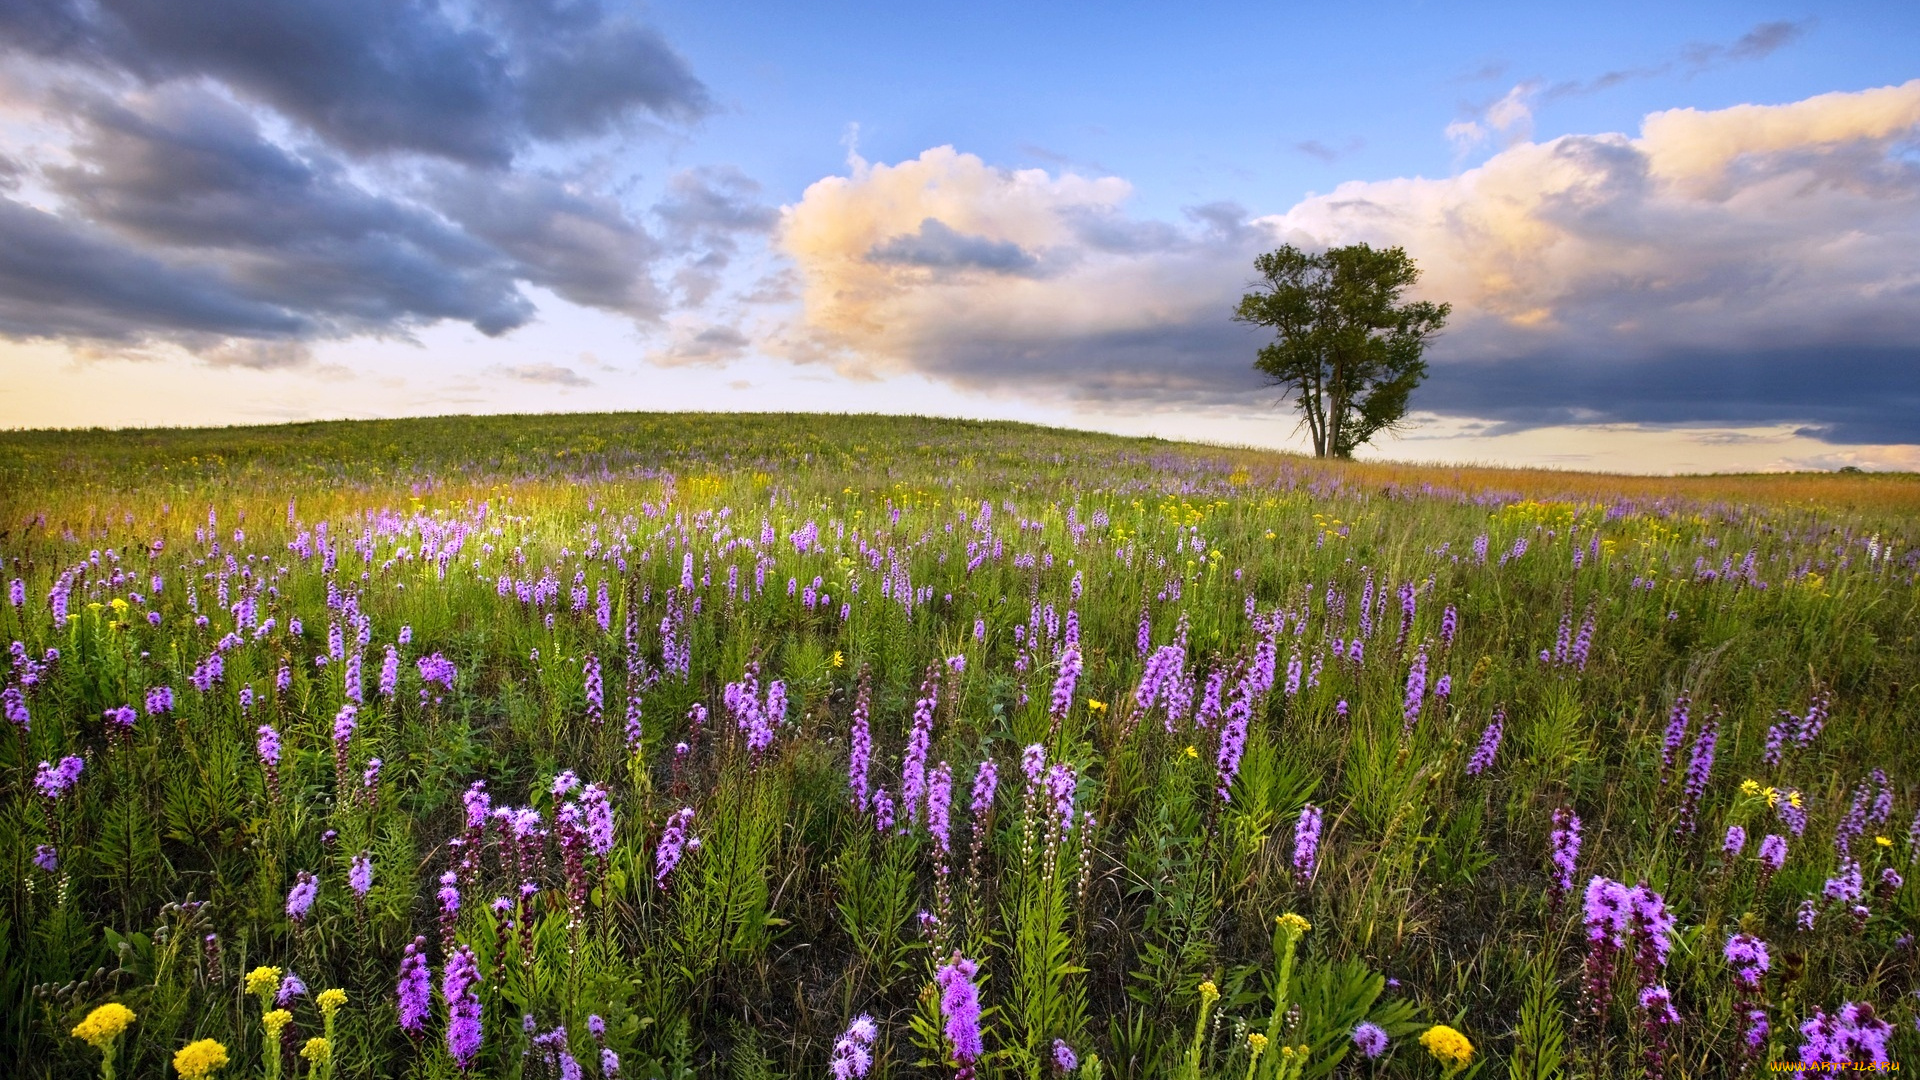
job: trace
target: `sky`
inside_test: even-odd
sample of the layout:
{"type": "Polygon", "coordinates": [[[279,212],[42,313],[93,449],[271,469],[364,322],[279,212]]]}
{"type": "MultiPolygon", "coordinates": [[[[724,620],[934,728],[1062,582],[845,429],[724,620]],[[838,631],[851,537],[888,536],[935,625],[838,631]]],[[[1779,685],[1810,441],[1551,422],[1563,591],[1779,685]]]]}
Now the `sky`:
{"type": "Polygon", "coordinates": [[[1405,429],[1361,456],[1651,472],[1920,467],[1920,9],[1909,3],[1733,4],[628,4],[610,0],[19,0],[0,6],[0,427],[141,426],[459,413],[658,409],[884,412],[1003,418],[1297,450],[1307,444],[1289,402],[1250,368],[1262,332],[1228,319],[1261,251],[1362,242],[1406,247],[1423,272],[1415,294],[1454,305],[1405,429]]]}

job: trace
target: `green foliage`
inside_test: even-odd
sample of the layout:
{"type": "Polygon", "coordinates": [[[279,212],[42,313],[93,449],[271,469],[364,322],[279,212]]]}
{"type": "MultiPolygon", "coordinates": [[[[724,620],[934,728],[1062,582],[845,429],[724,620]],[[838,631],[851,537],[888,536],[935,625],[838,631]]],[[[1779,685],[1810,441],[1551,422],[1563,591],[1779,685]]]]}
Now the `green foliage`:
{"type": "Polygon", "coordinates": [[[32,724],[0,727],[0,1054],[33,1080],[96,1075],[100,1056],[68,1033],[97,1004],[118,1000],[140,1014],[120,1045],[119,1076],[160,1076],[191,1038],[222,1040],[238,1077],[264,1074],[259,1003],[238,988],[256,965],[297,970],[309,992],[289,1005],[301,1041],[322,1028],[312,995],[341,987],[334,1076],[455,1079],[440,1001],[419,1039],[400,1033],[393,997],[403,950],[420,935],[439,984],[449,936],[477,957],[485,1043],[469,1074],[528,1080],[550,1073],[528,1034],[561,1029],[590,1077],[603,1044],[642,1080],[819,1075],[854,1016],[876,1020],[873,1080],[947,1075],[953,1064],[932,972],[956,951],[977,962],[986,1036],[976,1080],[1050,1076],[1056,1038],[1080,1057],[1080,1080],[1230,1080],[1439,1074],[1417,1035],[1443,1017],[1475,1042],[1466,1075],[1639,1077],[1649,1050],[1626,963],[1594,1016],[1579,999],[1585,943],[1577,898],[1549,898],[1551,812],[1568,807],[1585,825],[1575,884],[1597,873],[1660,891],[1678,922],[1662,977],[1680,1006],[1667,1075],[1731,1076],[1748,1067],[1723,945],[1738,926],[1774,949],[1763,992],[1781,1058],[1813,1012],[1869,1001],[1894,1025],[1894,1055],[1916,1053],[1906,936],[1920,931],[1920,883],[1882,884],[1882,869],[1909,874],[1920,659],[1913,498],[1899,480],[1650,480],[1415,470],[974,423],[871,418],[601,416],[453,419],[218,432],[0,433],[0,587],[22,580],[23,604],[0,603],[4,688],[20,687],[32,724]],[[944,671],[925,762],[953,772],[947,845],[902,805],[903,757],[924,672],[944,671]],[[1833,838],[1880,768],[1894,806],[1853,839],[1868,917],[1821,904],[1811,931],[1795,915],[1841,869],[1833,838]],[[850,720],[863,666],[872,672],[868,788],[888,791],[894,824],[849,797],[850,720]],[[562,771],[608,793],[611,850],[588,852],[560,821],[562,771]],[[752,662],[788,703],[758,752],[728,694],[752,662]],[[1074,774],[1071,830],[1020,769],[1034,743],[1074,774]],[[1768,730],[1820,688],[1832,695],[1825,729],[1767,760],[1768,730]],[[1274,682],[1243,703],[1244,747],[1222,798],[1226,710],[1270,646],[1274,682]],[[1720,712],[1718,757],[1682,830],[1689,754],[1710,711],[1720,712]],[[1178,718],[1141,682],[1185,622],[1178,718]],[[328,639],[335,623],[363,668],[353,731],[335,745],[349,680],[328,639]],[[1315,871],[1296,875],[1295,825],[1309,799],[1325,814],[1315,871]],[[1696,704],[1672,769],[1660,769],[1668,711],[1682,689],[1696,704]],[[681,861],[661,875],[662,830],[679,809],[694,811],[681,861]],[[33,779],[69,754],[86,763],[73,789],[49,797],[33,779]],[[1487,769],[1467,773],[1495,706],[1504,706],[1505,742],[1487,769]],[[970,783],[990,758],[1000,785],[976,835],[970,783]],[[1078,626],[1081,675],[1056,706],[1068,617],[1078,626]],[[1787,866],[1763,876],[1752,851],[1769,831],[1790,838],[1787,866]],[[1294,910],[1314,924],[1290,954],[1273,942],[1274,915],[1294,910]],[[1380,1061],[1360,1062],[1351,1033],[1364,1019],[1392,1039],[1380,1061]],[[497,812],[470,836],[463,798],[478,781],[497,812]],[[458,670],[451,689],[424,683],[417,663],[438,653],[458,670]],[[319,888],[305,917],[288,915],[289,889],[304,871],[319,888]],[[1409,669],[1425,651],[1429,690],[1409,723],[1409,669]],[[264,724],[283,746],[270,782],[256,745],[264,724]],[[588,657],[601,669],[600,723],[588,719],[588,657]],[[450,873],[461,906],[442,928],[440,889],[450,873]],[[55,624],[48,596],[65,580],[72,619],[55,624]],[[396,648],[398,688],[379,689],[386,646],[396,648]],[[1720,851],[1731,824],[1750,833],[1743,852],[1720,851]],[[373,878],[364,897],[348,882],[363,855],[373,878]],[[1222,708],[1195,720],[1215,674],[1222,708]],[[173,690],[171,711],[144,707],[155,687],[173,690]],[[102,714],[125,705],[136,719],[120,732],[102,714]],[[1198,1029],[1204,983],[1220,992],[1198,1029]]]}
{"type": "Polygon", "coordinates": [[[1362,242],[1310,254],[1289,244],[1255,259],[1259,290],[1241,298],[1234,319],[1272,328],[1277,339],[1260,349],[1254,368],[1293,392],[1318,457],[1348,458],[1378,433],[1393,429],[1405,417],[1411,393],[1427,371],[1422,355],[1428,339],[1444,326],[1451,305],[1419,301],[1400,303],[1401,294],[1416,283],[1420,272],[1401,247],[1377,250],[1362,242]]]}

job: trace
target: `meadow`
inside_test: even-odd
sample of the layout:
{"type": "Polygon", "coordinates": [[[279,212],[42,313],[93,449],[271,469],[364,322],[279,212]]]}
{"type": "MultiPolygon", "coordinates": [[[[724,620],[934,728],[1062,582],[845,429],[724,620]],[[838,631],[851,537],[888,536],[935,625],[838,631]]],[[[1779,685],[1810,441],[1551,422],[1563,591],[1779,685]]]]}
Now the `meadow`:
{"type": "Polygon", "coordinates": [[[915,418],[625,414],[359,422],[222,430],[0,433],[0,635],[10,644],[0,691],[0,1071],[30,1077],[626,1077],[1280,1080],[1332,1077],[1725,1077],[1794,1062],[1915,1059],[1920,898],[1920,477],[1859,475],[1652,478],[1354,463],[1000,424],[915,418]]]}

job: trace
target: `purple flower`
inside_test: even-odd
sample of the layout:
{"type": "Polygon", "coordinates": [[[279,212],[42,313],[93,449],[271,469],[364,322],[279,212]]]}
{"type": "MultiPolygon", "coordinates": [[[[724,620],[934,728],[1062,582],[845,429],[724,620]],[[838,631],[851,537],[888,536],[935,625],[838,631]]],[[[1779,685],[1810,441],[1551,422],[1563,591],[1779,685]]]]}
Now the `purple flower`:
{"type": "Polygon", "coordinates": [[[1424,646],[1417,652],[1408,674],[1405,689],[1403,713],[1404,717],[1403,732],[1410,734],[1420,717],[1427,690],[1427,675],[1428,659],[1424,646]]]}
{"type": "MultiPolygon", "coordinates": [[[[1049,712],[1056,725],[1064,719],[1071,707],[1078,679],[1082,672],[1082,657],[1077,643],[1069,642],[1062,652],[1059,668],[1050,699],[1049,712]]],[[[1069,618],[1073,619],[1076,613],[1069,611],[1069,618]]]]}
{"type": "Polygon", "coordinates": [[[1363,1021],[1354,1028],[1351,1037],[1356,1048],[1369,1060],[1377,1059],[1388,1048],[1389,1038],[1383,1028],[1370,1021],[1363,1021]]]}
{"type": "Polygon", "coordinates": [[[940,674],[936,666],[930,668],[921,687],[921,696],[915,703],[914,720],[902,758],[901,775],[900,808],[909,827],[919,820],[919,814],[926,795],[926,759],[930,746],[932,726],[937,705],[940,674]]]}
{"type": "Polygon", "coordinates": [[[1695,830],[1695,817],[1700,799],[1704,792],[1712,771],[1717,743],[1719,716],[1717,712],[1708,717],[1696,738],[1690,753],[1680,817],[1675,831],[1681,835],[1691,835],[1695,830]]]}
{"type": "Polygon", "coordinates": [[[596,654],[590,653],[584,662],[584,690],[587,718],[592,725],[599,726],[604,722],[604,691],[601,664],[596,654]]]}
{"type": "Polygon", "coordinates": [[[863,670],[860,675],[850,726],[848,775],[853,804],[856,809],[864,811],[868,805],[872,749],[869,717],[871,702],[871,680],[869,671],[863,670]]]}
{"type": "Polygon", "coordinates": [[[551,793],[556,800],[564,797],[579,787],[580,782],[576,774],[571,770],[565,770],[556,776],[551,785],[551,793]]]}
{"type": "Polygon", "coordinates": [[[1223,802],[1231,802],[1231,788],[1238,771],[1244,751],[1253,704],[1237,691],[1233,704],[1226,709],[1226,718],[1221,728],[1217,756],[1218,779],[1215,791],[1223,802]]]}
{"type": "Polygon", "coordinates": [[[695,816],[693,808],[684,807],[671,815],[663,830],[656,852],[655,878],[657,887],[665,891],[668,878],[689,847],[698,849],[698,839],[689,839],[687,831],[695,816]]]}
{"type": "Polygon", "coordinates": [[[610,855],[614,844],[616,827],[610,797],[604,789],[594,784],[587,784],[582,792],[580,801],[588,850],[602,859],[610,855]]]}
{"type": "Polygon", "coordinates": [[[1817,917],[1817,909],[1812,899],[1803,899],[1797,911],[1796,922],[1801,931],[1810,931],[1814,929],[1817,917]]]}
{"type": "Polygon", "coordinates": [[[869,1015],[861,1014],[852,1021],[846,1031],[835,1043],[829,1062],[829,1068],[836,1080],[856,1080],[867,1075],[873,1062],[871,1048],[878,1035],[877,1025],[869,1015]]]}
{"type": "Polygon", "coordinates": [[[1074,821],[1074,803],[1077,790],[1078,777],[1072,765],[1061,763],[1049,767],[1045,779],[1045,787],[1050,800],[1051,819],[1059,837],[1063,837],[1072,829],[1074,821]]]}
{"type": "Polygon", "coordinates": [[[399,667],[398,652],[394,646],[388,645],[385,649],[378,687],[380,697],[392,699],[396,691],[399,667]]]}
{"type": "Polygon", "coordinates": [[[3,709],[8,720],[24,731],[30,729],[30,713],[25,702],[23,691],[17,686],[9,686],[0,691],[0,709],[3,709]]]}
{"type": "Polygon", "coordinates": [[[275,1002],[277,1006],[284,1007],[298,998],[305,996],[308,991],[306,984],[297,974],[289,971],[282,978],[276,993],[275,1002]]]}
{"type": "Polygon", "coordinates": [[[357,897],[365,897],[372,887],[373,872],[371,856],[364,852],[353,858],[349,869],[348,882],[351,889],[357,897]]]}
{"type": "Polygon", "coordinates": [[[1765,873],[1770,874],[1778,872],[1783,866],[1788,856],[1788,847],[1785,838],[1776,834],[1768,834],[1761,840],[1756,858],[1762,863],[1765,873]]]}
{"type": "Polygon", "coordinates": [[[943,856],[949,853],[950,815],[952,796],[952,772],[947,762],[941,761],[930,774],[926,799],[927,825],[939,851],[943,856]]]}
{"type": "Polygon", "coordinates": [[[130,705],[124,705],[119,707],[108,709],[103,712],[104,721],[112,728],[121,733],[130,732],[135,725],[137,718],[137,711],[130,705]]]}
{"type": "Polygon", "coordinates": [[[871,801],[876,831],[884,835],[891,831],[895,822],[894,803],[893,798],[885,788],[876,789],[871,801]]]}
{"type": "Polygon", "coordinates": [[[1308,802],[1302,810],[1295,829],[1292,859],[1292,866],[1297,881],[1304,885],[1311,879],[1317,865],[1317,857],[1322,825],[1322,810],[1308,802]]]}
{"type": "Polygon", "coordinates": [[[41,795],[49,799],[57,799],[75,785],[85,765],[84,759],[69,755],[61,759],[57,765],[43,760],[39,763],[33,783],[41,795]]]}
{"type": "Polygon", "coordinates": [[[1744,828],[1738,825],[1730,825],[1727,830],[1723,844],[1723,852],[1729,859],[1737,856],[1743,852],[1747,837],[1744,828]]]}
{"type": "Polygon", "coordinates": [[[422,681],[429,684],[438,684],[448,691],[452,690],[457,674],[455,666],[442,653],[436,652],[428,656],[420,657],[416,662],[422,681]]]}
{"type": "Polygon", "coordinates": [[[1892,1025],[1875,1017],[1873,1008],[1870,1004],[1847,1002],[1833,1017],[1817,1009],[1814,1018],[1803,1023],[1800,1030],[1805,1041],[1799,1049],[1799,1061],[1804,1064],[1845,1064],[1855,1062],[1888,1063],[1887,1042],[1893,1031],[1892,1025]]]}
{"type": "Polygon", "coordinates": [[[1550,835],[1550,849],[1554,875],[1551,888],[1555,910],[1572,888],[1581,845],[1581,823],[1579,818],[1566,808],[1557,808],[1553,813],[1554,828],[1550,835]]]}
{"type": "Polygon", "coordinates": [[[1468,775],[1478,775],[1493,765],[1501,745],[1505,717],[1503,706],[1496,706],[1492,716],[1483,732],[1477,747],[1470,759],[1466,769],[1468,775]]]}
{"type": "Polygon", "coordinates": [[[289,918],[297,924],[301,923],[309,914],[318,892],[318,879],[308,871],[300,871],[296,876],[296,880],[288,895],[286,903],[286,912],[289,918]]]}
{"type": "Polygon", "coordinates": [[[449,1017],[446,1035],[447,1047],[456,1064],[463,1072],[469,1069],[481,1046],[482,1036],[481,1016],[482,1010],[477,990],[480,974],[475,956],[469,947],[462,945],[449,956],[442,975],[442,995],[447,1004],[449,1017]]]}
{"type": "Polygon", "coordinates": [[[945,1019],[944,1032],[953,1047],[953,1062],[970,1077],[972,1066],[984,1052],[980,1026],[981,1011],[977,987],[973,981],[978,972],[978,964],[955,953],[950,961],[936,971],[935,980],[941,991],[941,1013],[945,1019]]]}
{"type": "Polygon", "coordinates": [[[57,848],[50,844],[37,844],[32,859],[33,864],[39,869],[47,873],[53,873],[58,869],[59,856],[57,848]]]}
{"type": "Polygon", "coordinates": [[[173,691],[167,686],[159,686],[148,689],[145,696],[145,709],[148,715],[153,716],[172,711],[174,703],[173,691]]]}
{"type": "Polygon", "coordinates": [[[1770,966],[1770,953],[1764,940],[1745,933],[1736,933],[1730,937],[1723,950],[1723,955],[1739,984],[1748,991],[1757,989],[1770,966]]]}
{"type": "Polygon", "coordinates": [[[1060,1075],[1065,1075],[1071,1073],[1078,1068],[1079,1061],[1071,1046],[1062,1039],[1055,1038],[1052,1048],[1052,1063],[1056,1072],[1060,1075]]]}
{"type": "Polygon", "coordinates": [[[1683,743],[1690,723],[1690,697],[1682,691],[1676,698],[1671,710],[1662,745],[1661,772],[1662,784],[1667,781],[1679,749],[1683,743]]]}
{"type": "Polygon", "coordinates": [[[997,766],[990,758],[980,762],[973,784],[970,808],[973,818],[973,833],[976,846],[983,841],[988,818],[991,812],[997,787],[997,766]]]}
{"type": "Polygon", "coordinates": [[[401,964],[396,994],[400,1025],[409,1036],[418,1036],[424,1033],[425,1023],[431,1012],[431,978],[425,954],[425,937],[418,936],[406,947],[401,964]]]}

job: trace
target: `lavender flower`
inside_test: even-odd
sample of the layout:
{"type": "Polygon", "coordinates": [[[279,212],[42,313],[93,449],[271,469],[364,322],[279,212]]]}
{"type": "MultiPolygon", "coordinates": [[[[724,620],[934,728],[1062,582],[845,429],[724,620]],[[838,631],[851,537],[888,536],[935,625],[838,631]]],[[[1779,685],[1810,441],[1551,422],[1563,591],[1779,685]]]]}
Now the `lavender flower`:
{"type": "Polygon", "coordinates": [[[32,859],[33,864],[42,871],[51,874],[57,870],[59,861],[58,849],[52,844],[37,844],[32,859]]]}
{"type": "Polygon", "coordinates": [[[1497,756],[1502,739],[1505,719],[1503,706],[1496,706],[1492,716],[1483,732],[1475,751],[1469,760],[1466,770],[1468,775],[1479,775],[1493,765],[1497,756]]]}
{"type": "Polygon", "coordinates": [[[1711,775],[1717,742],[1719,717],[1717,711],[1706,720],[1692,747],[1687,770],[1680,819],[1675,832],[1680,835],[1691,835],[1696,829],[1695,819],[1699,802],[1711,775]]]}
{"type": "Polygon", "coordinates": [[[318,892],[318,879],[308,871],[300,871],[296,876],[296,882],[289,892],[286,903],[286,914],[296,925],[302,923],[309,914],[318,892]]]}
{"type": "Polygon", "coordinates": [[[876,831],[883,835],[891,831],[895,822],[895,808],[893,798],[884,787],[875,791],[871,801],[876,831]]]}
{"type": "Polygon", "coordinates": [[[973,784],[970,808],[973,822],[973,842],[976,849],[982,846],[997,787],[997,766],[990,758],[980,762],[973,784]]]}
{"type": "Polygon", "coordinates": [[[424,1033],[426,1021],[431,1012],[431,978],[425,954],[426,938],[417,935],[405,949],[401,963],[396,993],[397,1005],[401,1029],[410,1036],[418,1037],[424,1033]]]}
{"type": "Polygon", "coordinates": [[[482,1009],[477,990],[480,976],[476,957],[469,947],[462,945],[448,957],[442,977],[442,995],[447,1004],[449,1016],[446,1037],[447,1050],[463,1073],[470,1068],[481,1046],[482,1036],[482,1009]]]}
{"type": "Polygon", "coordinates": [[[1756,857],[1763,867],[1763,876],[1768,876],[1779,871],[1783,867],[1788,855],[1788,847],[1785,838],[1776,834],[1769,834],[1761,840],[1756,857]]]}
{"type": "Polygon", "coordinates": [[[697,838],[688,838],[687,831],[695,816],[692,807],[683,807],[669,817],[656,850],[655,885],[665,892],[668,878],[688,849],[697,849],[699,842],[697,838]]]}
{"type": "Polygon", "coordinates": [[[1226,711],[1226,719],[1221,728],[1217,756],[1218,780],[1215,791],[1223,802],[1231,802],[1231,787],[1238,772],[1245,745],[1253,705],[1237,692],[1234,703],[1226,711]]]}
{"type": "Polygon", "coordinates": [[[394,646],[388,645],[385,649],[378,685],[379,696],[390,699],[396,694],[399,667],[398,652],[394,646]]]}
{"type": "Polygon", "coordinates": [[[1310,881],[1316,867],[1322,824],[1322,814],[1321,809],[1308,802],[1303,808],[1296,824],[1293,847],[1292,864],[1296,880],[1303,885],[1310,881]]]}
{"type": "Polygon", "coordinates": [[[980,1027],[981,1010],[977,987],[973,981],[978,972],[978,964],[955,953],[950,961],[936,971],[935,980],[941,991],[940,1009],[944,1019],[944,1033],[952,1045],[952,1059],[962,1080],[971,1080],[974,1065],[985,1052],[980,1027]]]}
{"type": "Polygon", "coordinates": [[[846,1031],[835,1043],[829,1062],[829,1068],[836,1080],[856,1080],[867,1075],[873,1062],[871,1048],[878,1034],[878,1027],[869,1015],[862,1014],[852,1021],[846,1031]]]}
{"type": "Polygon", "coordinates": [[[849,737],[849,786],[855,810],[864,811],[868,805],[872,749],[869,717],[871,702],[871,673],[863,669],[860,675],[851,721],[849,737]]]}
{"type": "Polygon", "coordinates": [[[942,857],[949,853],[950,815],[952,795],[952,772],[947,762],[942,761],[932,771],[929,777],[926,804],[927,826],[942,857]]]}
{"type": "Polygon", "coordinates": [[[1354,1028],[1351,1037],[1352,1041],[1361,1054],[1369,1060],[1375,1060],[1386,1051],[1390,1039],[1383,1028],[1370,1021],[1363,1021],[1354,1028]]]}
{"type": "Polygon", "coordinates": [[[1833,1017],[1818,1009],[1814,1018],[1803,1023],[1800,1030],[1805,1041],[1797,1052],[1801,1063],[1842,1065],[1852,1063],[1889,1064],[1887,1043],[1893,1032],[1892,1024],[1877,1019],[1871,1004],[1847,1002],[1833,1017]]]}
{"type": "Polygon", "coordinates": [[[68,755],[55,764],[43,760],[38,765],[33,784],[40,794],[50,800],[57,799],[75,785],[85,765],[84,758],[68,755]]]}
{"type": "Polygon", "coordinates": [[[368,853],[363,852],[353,858],[349,869],[348,882],[351,889],[357,897],[364,898],[372,887],[373,874],[372,861],[368,853]]]}
{"type": "Polygon", "coordinates": [[[587,717],[590,723],[597,727],[604,723],[604,692],[601,665],[597,655],[589,653],[584,666],[584,689],[587,717]]]}
{"type": "Polygon", "coordinates": [[[933,720],[938,701],[939,673],[937,666],[929,669],[921,688],[921,697],[916,701],[913,724],[902,759],[901,774],[901,808],[908,828],[917,821],[926,793],[926,760],[930,745],[933,720]]]}
{"type": "Polygon", "coordinates": [[[110,730],[119,734],[131,732],[135,725],[137,718],[137,712],[130,704],[104,710],[103,717],[110,730]]]}
{"type": "Polygon", "coordinates": [[[1405,687],[1403,734],[1411,734],[1420,717],[1427,690],[1427,676],[1428,658],[1424,647],[1417,652],[1408,674],[1405,687]]]}
{"type": "Polygon", "coordinates": [[[1723,956],[1741,987],[1749,991],[1758,989],[1765,974],[1770,969],[1770,957],[1767,945],[1763,940],[1745,933],[1736,933],[1730,937],[1723,950],[1723,956]]]}
{"type": "Polygon", "coordinates": [[[1052,1064],[1057,1075],[1064,1076],[1073,1072],[1079,1067],[1079,1059],[1069,1044],[1062,1039],[1056,1038],[1052,1045],[1052,1064]]]}
{"type": "Polygon", "coordinates": [[[1551,891],[1556,911],[1572,888],[1581,845],[1581,822],[1577,815],[1565,808],[1557,808],[1553,813],[1554,828],[1550,835],[1551,861],[1554,869],[1551,891]]]}
{"type": "Polygon", "coordinates": [[[30,712],[26,704],[22,689],[17,686],[9,686],[0,691],[0,710],[3,710],[8,720],[23,731],[29,731],[31,724],[30,712]]]}
{"type": "Polygon", "coordinates": [[[1737,856],[1743,852],[1747,837],[1745,829],[1738,825],[1730,825],[1727,830],[1723,844],[1723,853],[1730,859],[1737,856]]]}

